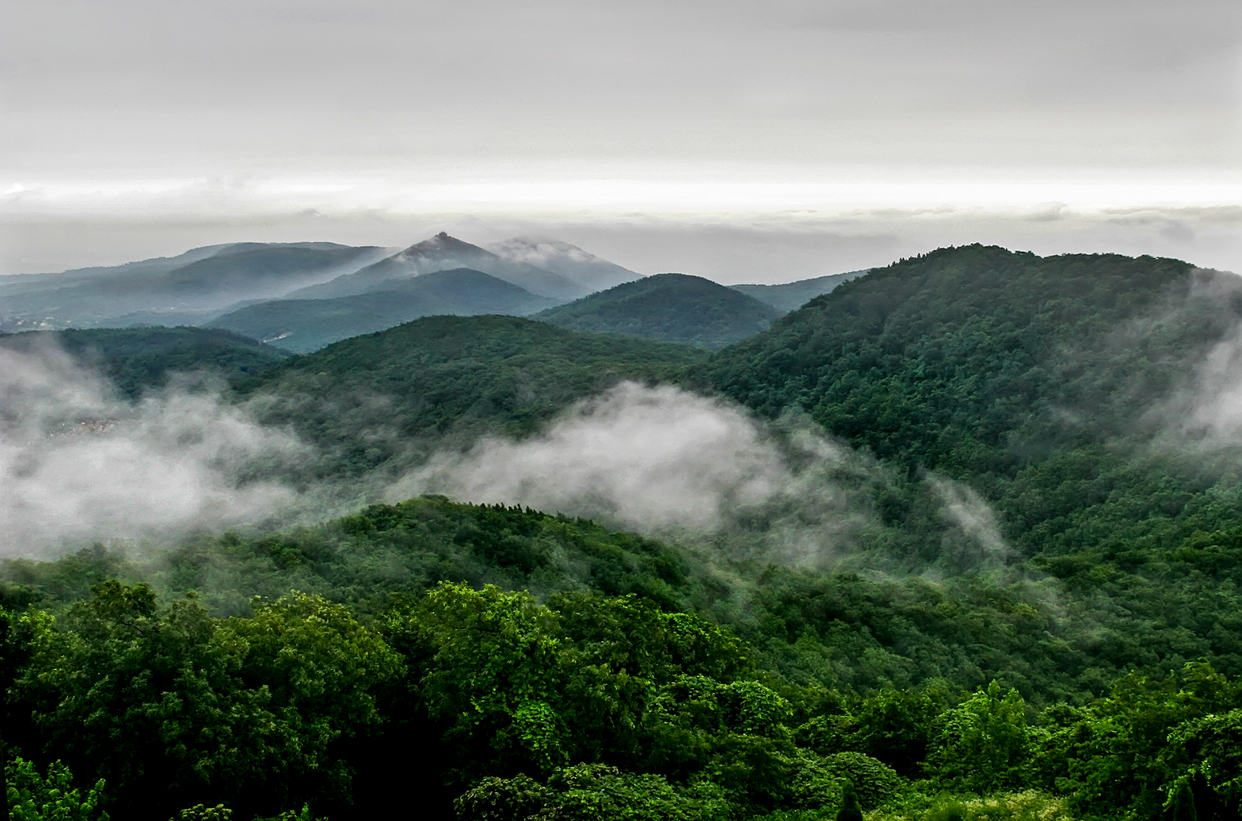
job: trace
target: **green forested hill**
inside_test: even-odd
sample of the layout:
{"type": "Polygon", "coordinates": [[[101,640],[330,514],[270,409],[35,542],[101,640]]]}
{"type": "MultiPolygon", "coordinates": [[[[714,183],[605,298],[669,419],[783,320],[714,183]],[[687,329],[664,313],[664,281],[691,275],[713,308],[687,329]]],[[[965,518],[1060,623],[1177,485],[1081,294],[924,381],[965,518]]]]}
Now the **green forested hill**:
{"type": "Polygon", "coordinates": [[[984,471],[1019,458],[1005,447],[1008,434],[1034,424],[1043,435],[1056,424],[1057,408],[1091,417],[1084,424],[1095,435],[1114,433],[1134,418],[1134,404],[1161,395],[1188,362],[1198,361],[1223,327],[1186,323],[1157,338],[1125,337],[1126,326],[1189,294],[1191,265],[1175,260],[1098,255],[1043,258],[993,247],[974,246],[940,251],[872,271],[782,319],[770,333],[747,341],[714,358],[704,371],[723,392],[768,415],[790,404],[800,404],[829,429],[880,455],[933,467],[969,466],[984,471]]]}
{"type": "Polygon", "coordinates": [[[656,381],[668,379],[706,355],[688,346],[602,334],[585,334],[519,318],[498,316],[456,317],[427,317],[386,331],[345,340],[309,355],[295,357],[239,386],[239,394],[252,402],[267,422],[292,425],[305,438],[328,449],[324,470],[362,473],[418,447],[421,439],[478,435],[482,433],[527,434],[569,404],[623,380],[656,381]]]}
{"type": "MultiPolygon", "coordinates": [[[[1041,258],[990,247],[944,249],[893,265],[841,286],[778,322],[770,332],[728,349],[700,368],[700,376],[724,393],[768,415],[790,406],[804,409],[832,432],[902,468],[908,479],[881,492],[877,510],[900,532],[918,531],[924,471],[933,469],[965,481],[992,503],[1002,532],[1035,565],[1068,582],[1076,593],[1125,609],[1131,621],[1117,623],[1117,637],[1127,643],[1144,634],[1156,656],[1173,626],[1218,648],[1197,644],[1189,658],[1234,647],[1230,607],[1212,597],[1223,595],[1233,602],[1233,542],[1242,525],[1242,490],[1235,441],[1196,422],[1195,406],[1213,401],[1202,381],[1208,354],[1230,338],[1242,313],[1236,276],[1198,271],[1178,260],[1097,255],[1041,258]]],[[[1140,643],[1130,645],[1139,657],[1153,658],[1140,643]]]]}
{"type": "Polygon", "coordinates": [[[286,358],[288,354],[227,330],[184,327],[168,328],[145,328],[103,329],[25,332],[0,336],[0,346],[27,351],[50,340],[89,365],[97,365],[122,396],[136,399],[145,389],[165,385],[169,373],[207,371],[231,381],[254,375],[286,358]]]}
{"type": "Polygon", "coordinates": [[[542,312],[536,318],[555,325],[583,331],[613,333],[685,343],[708,349],[717,349],[764,330],[781,312],[758,300],[700,277],[678,274],[658,274],[618,286],[542,312]]]}

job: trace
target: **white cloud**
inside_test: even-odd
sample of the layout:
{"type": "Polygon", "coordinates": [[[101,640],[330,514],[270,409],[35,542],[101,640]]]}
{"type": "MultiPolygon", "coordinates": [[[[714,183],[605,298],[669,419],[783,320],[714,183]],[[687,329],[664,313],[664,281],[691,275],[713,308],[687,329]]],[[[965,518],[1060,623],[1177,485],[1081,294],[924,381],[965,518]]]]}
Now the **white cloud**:
{"type": "Polygon", "coordinates": [[[131,405],[112,398],[107,382],[58,349],[48,346],[28,352],[0,349],[0,555],[38,555],[61,546],[96,540],[167,538],[196,529],[239,526],[277,519],[292,508],[298,494],[277,481],[245,481],[245,473],[257,465],[296,461],[303,448],[290,434],[260,426],[241,410],[224,403],[213,393],[172,388],[131,405]]]}

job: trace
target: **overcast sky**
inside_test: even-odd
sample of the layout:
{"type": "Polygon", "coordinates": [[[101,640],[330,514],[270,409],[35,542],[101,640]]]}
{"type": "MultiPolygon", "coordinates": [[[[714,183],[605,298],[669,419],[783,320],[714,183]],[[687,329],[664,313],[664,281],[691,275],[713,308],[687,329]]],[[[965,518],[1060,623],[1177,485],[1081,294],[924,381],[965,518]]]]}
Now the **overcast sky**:
{"type": "Polygon", "coordinates": [[[443,228],[480,243],[518,232],[554,234],[641,271],[688,270],[729,281],[781,279],[887,263],[892,258],[950,243],[997,242],[1047,253],[1070,250],[1168,254],[1242,271],[1242,3],[1237,0],[901,0],[464,2],[348,0],[8,0],[0,43],[0,273],[27,272],[177,253],[195,244],[241,240],[322,239],[403,246],[443,228]]]}

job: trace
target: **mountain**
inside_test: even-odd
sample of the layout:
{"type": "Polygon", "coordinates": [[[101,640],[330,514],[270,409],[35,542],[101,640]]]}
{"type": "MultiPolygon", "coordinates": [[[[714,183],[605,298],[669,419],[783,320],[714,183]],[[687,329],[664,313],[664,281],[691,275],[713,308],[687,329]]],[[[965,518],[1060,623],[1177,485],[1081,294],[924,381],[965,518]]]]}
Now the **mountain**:
{"type": "Polygon", "coordinates": [[[842,283],[866,274],[867,270],[862,270],[773,285],[765,284],[743,284],[728,286],[772,306],[783,312],[795,310],[813,298],[829,292],[842,283]]]}
{"type": "Polygon", "coordinates": [[[430,239],[419,243],[355,272],[341,276],[329,282],[299,290],[287,296],[297,299],[325,299],[390,289],[393,282],[437,271],[464,268],[480,271],[518,286],[536,295],[561,301],[574,298],[587,292],[586,288],[556,273],[524,263],[508,261],[484,249],[459,240],[443,232],[430,239]]]}
{"type": "Polygon", "coordinates": [[[184,327],[148,327],[142,328],[34,331],[0,335],[0,347],[23,351],[36,349],[51,341],[89,366],[98,367],[123,397],[136,398],[146,389],[162,387],[172,372],[214,372],[227,381],[253,376],[286,358],[288,354],[227,330],[184,327]]]}
{"type": "Polygon", "coordinates": [[[37,327],[99,327],[108,325],[197,323],[240,301],[280,297],[294,289],[330,279],[375,261],[386,249],[318,243],[269,244],[241,243],[198,250],[169,260],[155,260],[107,269],[89,269],[41,278],[40,288],[22,287],[16,293],[1,292],[0,327],[10,329],[37,327]]]}
{"type": "MultiPolygon", "coordinates": [[[[1150,540],[1172,545],[1198,531],[1241,526],[1242,519],[1217,501],[1242,491],[1231,461],[1238,456],[1230,406],[1232,341],[1242,330],[1242,279],[1232,274],[1200,271],[1179,260],[1103,255],[1036,256],[992,247],[972,246],[937,251],[869,272],[779,320],[768,333],[746,340],[710,361],[699,374],[715,389],[770,417],[792,407],[807,412],[828,430],[914,475],[932,469],[969,481],[996,508],[1000,530],[1028,555],[1049,557],[1087,551],[1092,563],[1150,540]]],[[[891,498],[893,517],[902,518],[914,501],[891,498]]]]}
{"type": "Polygon", "coordinates": [[[660,274],[623,284],[538,314],[535,318],[551,324],[583,331],[615,333],[691,344],[701,348],[718,349],[766,329],[781,314],[778,310],[753,298],[700,277],[681,274],[660,274]]]}
{"type": "Polygon", "coordinates": [[[436,441],[446,435],[470,437],[483,433],[527,434],[569,404],[625,380],[653,381],[668,378],[706,355],[689,346],[609,335],[585,334],[521,318],[489,315],[472,317],[433,316],[376,333],[344,340],[305,356],[296,356],[238,386],[240,396],[253,402],[268,423],[292,425],[300,434],[326,449],[321,472],[358,474],[384,464],[393,469],[411,457],[421,440],[436,441]]]}
{"type": "Polygon", "coordinates": [[[640,279],[642,275],[595,256],[574,245],[553,239],[541,237],[516,237],[488,246],[488,250],[509,261],[531,265],[559,274],[593,292],[604,290],[622,283],[640,279]]]}
{"type": "Polygon", "coordinates": [[[310,352],[342,339],[383,330],[424,316],[493,314],[524,315],[546,308],[553,300],[536,296],[517,286],[481,272],[468,269],[453,269],[390,282],[390,289],[330,299],[286,299],[249,305],[211,320],[207,326],[228,329],[298,353],[310,352]]]}

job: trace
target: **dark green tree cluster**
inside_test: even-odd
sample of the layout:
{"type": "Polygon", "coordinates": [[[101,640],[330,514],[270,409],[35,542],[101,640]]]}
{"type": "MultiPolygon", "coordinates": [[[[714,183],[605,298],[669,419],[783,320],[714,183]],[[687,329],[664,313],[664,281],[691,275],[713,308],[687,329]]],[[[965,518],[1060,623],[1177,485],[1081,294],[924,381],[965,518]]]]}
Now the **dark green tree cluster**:
{"type": "Polygon", "coordinates": [[[719,819],[848,817],[855,808],[894,818],[952,810],[944,795],[956,796],[960,816],[1016,817],[1021,806],[1060,807],[1081,818],[1234,818],[1242,806],[1242,685],[1201,663],[1160,678],[1131,674],[1114,683],[1107,695],[1079,707],[1056,703],[1034,711],[1017,692],[994,683],[969,693],[932,687],[844,691],[794,684],[762,668],[748,646],[728,630],[632,595],[556,594],[540,605],[529,594],[445,583],[394,603],[365,624],[346,607],[304,593],[256,603],[248,617],[213,618],[192,596],[161,607],[148,587],[107,582],[57,620],[38,611],[4,616],[9,629],[5,725],[15,760],[8,779],[13,817],[84,819],[253,818],[370,817],[417,796],[424,817],[470,819],[719,819]]]}

